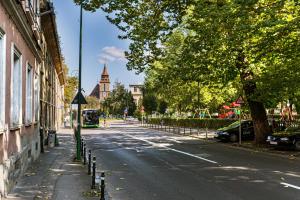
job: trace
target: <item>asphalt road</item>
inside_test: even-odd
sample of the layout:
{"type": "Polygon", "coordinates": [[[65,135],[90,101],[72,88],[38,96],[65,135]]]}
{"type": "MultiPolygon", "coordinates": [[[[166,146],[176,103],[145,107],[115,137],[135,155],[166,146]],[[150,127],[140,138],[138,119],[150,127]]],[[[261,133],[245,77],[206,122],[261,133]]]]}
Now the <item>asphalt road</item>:
{"type": "Polygon", "coordinates": [[[106,129],[83,129],[82,134],[86,141],[88,147],[97,158],[97,171],[106,171],[106,184],[109,194],[113,200],[242,200],[300,200],[300,160],[292,160],[259,152],[247,151],[228,147],[215,142],[208,142],[193,138],[180,136],[126,124],[118,123],[106,129]]]}

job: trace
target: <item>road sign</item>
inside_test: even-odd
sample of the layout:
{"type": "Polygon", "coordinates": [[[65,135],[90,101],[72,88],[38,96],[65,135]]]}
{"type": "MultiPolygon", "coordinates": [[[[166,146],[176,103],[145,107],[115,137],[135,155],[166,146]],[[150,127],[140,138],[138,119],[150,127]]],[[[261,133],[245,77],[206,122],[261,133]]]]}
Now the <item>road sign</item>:
{"type": "Polygon", "coordinates": [[[242,97],[243,96],[239,96],[237,100],[235,102],[238,104],[244,104],[245,103],[242,97]]]}
{"type": "Polygon", "coordinates": [[[81,92],[78,92],[74,98],[71,104],[80,104],[78,103],[83,104],[88,104],[86,100],[81,92]]]}

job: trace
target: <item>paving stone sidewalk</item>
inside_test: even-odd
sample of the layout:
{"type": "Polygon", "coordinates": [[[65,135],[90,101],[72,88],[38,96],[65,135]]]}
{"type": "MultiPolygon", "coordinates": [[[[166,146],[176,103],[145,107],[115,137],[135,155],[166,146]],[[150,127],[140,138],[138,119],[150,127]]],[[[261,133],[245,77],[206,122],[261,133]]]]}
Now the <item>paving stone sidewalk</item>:
{"type": "Polygon", "coordinates": [[[8,195],[7,200],[13,199],[14,200],[51,200],[90,200],[99,199],[99,197],[89,197],[86,195],[90,190],[91,177],[87,173],[87,167],[77,162],[73,161],[75,153],[75,145],[73,137],[73,133],[71,129],[62,129],[58,134],[59,146],[57,147],[47,149],[44,154],[41,154],[38,160],[33,163],[28,169],[24,175],[18,182],[14,190],[8,195]]]}

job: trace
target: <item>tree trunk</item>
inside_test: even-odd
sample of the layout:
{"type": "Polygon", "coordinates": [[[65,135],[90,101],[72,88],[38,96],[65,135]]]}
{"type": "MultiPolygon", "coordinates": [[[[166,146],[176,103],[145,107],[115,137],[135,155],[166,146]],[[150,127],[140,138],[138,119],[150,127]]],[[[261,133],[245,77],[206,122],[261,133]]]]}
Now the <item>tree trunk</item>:
{"type": "Polygon", "coordinates": [[[255,139],[255,143],[258,144],[262,144],[266,143],[266,139],[267,135],[271,132],[271,130],[269,126],[266,113],[265,108],[262,102],[252,101],[254,100],[248,100],[248,97],[247,99],[251,113],[251,116],[253,120],[254,125],[255,139]]]}
{"type": "Polygon", "coordinates": [[[263,103],[257,100],[259,95],[259,94],[256,93],[256,89],[257,89],[255,81],[253,79],[253,72],[250,70],[249,65],[242,51],[241,51],[238,57],[237,63],[236,65],[240,72],[240,78],[243,85],[243,89],[250,109],[252,120],[253,120],[255,136],[255,142],[257,145],[266,143],[266,139],[267,135],[271,132],[271,130],[268,123],[266,111],[263,103]]]}

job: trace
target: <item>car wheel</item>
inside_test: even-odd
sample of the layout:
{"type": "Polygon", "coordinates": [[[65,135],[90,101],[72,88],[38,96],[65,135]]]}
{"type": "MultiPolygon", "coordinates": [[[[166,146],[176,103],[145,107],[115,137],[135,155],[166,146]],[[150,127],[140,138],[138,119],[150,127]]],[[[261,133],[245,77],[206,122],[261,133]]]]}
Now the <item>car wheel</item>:
{"type": "Polygon", "coordinates": [[[231,134],[230,136],[230,140],[231,142],[235,142],[239,139],[238,138],[236,134],[231,134]]]}
{"type": "Polygon", "coordinates": [[[297,142],[296,140],[294,146],[295,150],[300,151],[300,141],[298,140],[297,142]]]}

